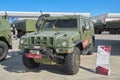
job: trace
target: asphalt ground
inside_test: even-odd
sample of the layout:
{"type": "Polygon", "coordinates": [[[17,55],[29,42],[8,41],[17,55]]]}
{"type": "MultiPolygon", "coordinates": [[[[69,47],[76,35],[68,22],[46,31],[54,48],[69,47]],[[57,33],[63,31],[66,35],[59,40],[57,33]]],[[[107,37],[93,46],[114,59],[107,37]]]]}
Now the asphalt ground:
{"type": "Polygon", "coordinates": [[[5,61],[0,62],[0,80],[120,80],[120,35],[109,35],[103,34],[101,35],[95,35],[96,38],[95,43],[94,51],[93,55],[88,56],[81,56],[81,62],[80,66],[79,71],[76,75],[66,75],[64,71],[64,66],[56,65],[49,65],[41,64],[38,68],[30,70],[25,67],[24,66],[22,62],[22,55],[20,55],[20,51],[21,52],[18,48],[19,39],[15,40],[14,38],[13,41],[13,49],[8,51],[10,52],[9,53],[5,61]],[[102,75],[95,72],[96,66],[96,58],[97,46],[99,45],[108,45],[112,47],[110,58],[110,60],[111,72],[109,76],[102,75]]]}

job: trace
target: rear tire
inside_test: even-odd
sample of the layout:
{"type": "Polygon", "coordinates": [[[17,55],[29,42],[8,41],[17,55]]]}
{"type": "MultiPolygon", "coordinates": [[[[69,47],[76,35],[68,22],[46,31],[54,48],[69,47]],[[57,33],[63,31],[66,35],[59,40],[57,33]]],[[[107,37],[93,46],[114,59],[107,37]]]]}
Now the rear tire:
{"type": "Polygon", "coordinates": [[[0,61],[2,61],[6,58],[8,51],[8,47],[6,43],[2,41],[0,41],[0,61]]]}
{"type": "Polygon", "coordinates": [[[37,63],[31,58],[27,58],[25,54],[24,54],[22,58],[23,58],[23,63],[25,66],[26,67],[31,69],[35,68],[39,66],[39,63],[37,63]]]}
{"type": "Polygon", "coordinates": [[[95,30],[95,34],[101,34],[101,31],[97,30],[95,30]]]}
{"type": "Polygon", "coordinates": [[[65,70],[68,75],[72,75],[77,73],[79,71],[80,59],[80,49],[77,47],[75,47],[73,53],[69,54],[68,53],[65,57],[65,70]]]}
{"type": "Polygon", "coordinates": [[[115,34],[115,30],[114,29],[110,29],[109,32],[109,34],[115,34]]]}
{"type": "Polygon", "coordinates": [[[120,29],[117,29],[116,32],[116,34],[120,34],[120,29]]]}

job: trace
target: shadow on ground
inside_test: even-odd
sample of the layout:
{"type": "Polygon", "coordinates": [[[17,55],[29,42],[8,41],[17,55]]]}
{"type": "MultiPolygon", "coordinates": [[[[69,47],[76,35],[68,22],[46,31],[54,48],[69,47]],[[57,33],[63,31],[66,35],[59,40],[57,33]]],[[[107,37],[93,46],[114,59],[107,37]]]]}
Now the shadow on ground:
{"type": "MultiPolygon", "coordinates": [[[[7,71],[17,73],[22,73],[31,72],[35,72],[37,73],[42,71],[43,70],[47,70],[45,71],[51,72],[56,74],[60,74],[64,75],[66,74],[64,70],[64,66],[58,65],[46,65],[40,64],[40,65],[39,67],[35,69],[31,69],[31,70],[25,67],[22,62],[22,55],[19,54],[19,51],[10,51],[9,53],[9,57],[3,61],[1,62],[0,63],[0,67],[4,67],[2,68],[5,69],[7,71]]],[[[119,54],[120,50],[120,41],[112,40],[98,40],[98,39],[94,42],[96,43],[95,46],[94,51],[97,52],[97,46],[100,45],[110,45],[112,48],[111,55],[115,55],[115,56],[119,55],[120,57],[120,52],[119,54]]],[[[91,69],[87,68],[83,66],[80,66],[80,69],[83,69],[90,72],[95,73],[95,71],[91,69]]]]}
{"type": "MultiPolygon", "coordinates": [[[[65,71],[64,70],[64,66],[60,65],[52,65],[40,64],[38,68],[33,69],[29,69],[24,66],[22,62],[22,55],[19,54],[19,51],[13,51],[9,52],[9,57],[3,61],[1,62],[0,63],[0,64],[3,68],[4,69],[10,72],[19,73],[34,72],[39,73],[43,70],[45,70],[49,72],[57,74],[66,75],[65,71]]],[[[93,73],[95,73],[94,70],[81,66],[80,65],[80,69],[83,69],[93,73]]]]}
{"type": "Polygon", "coordinates": [[[8,55],[8,56],[4,61],[0,62],[0,66],[1,64],[3,68],[4,69],[10,72],[20,73],[24,73],[26,69],[25,68],[23,65],[21,57],[22,56],[17,53],[20,51],[10,51],[8,55]]]}
{"type": "Polygon", "coordinates": [[[88,68],[81,66],[80,65],[80,69],[82,69],[88,71],[92,73],[95,73],[96,75],[95,69],[88,68]]]}
{"type": "Polygon", "coordinates": [[[64,66],[58,65],[50,65],[40,64],[38,68],[33,69],[29,69],[24,66],[22,62],[22,55],[19,54],[19,51],[13,51],[9,52],[9,56],[8,54],[9,57],[3,61],[1,62],[0,63],[0,64],[3,68],[4,69],[10,72],[19,73],[33,72],[37,72],[36,73],[43,71],[41,70],[47,70],[45,71],[51,72],[56,74],[60,74],[65,75],[64,66]]]}

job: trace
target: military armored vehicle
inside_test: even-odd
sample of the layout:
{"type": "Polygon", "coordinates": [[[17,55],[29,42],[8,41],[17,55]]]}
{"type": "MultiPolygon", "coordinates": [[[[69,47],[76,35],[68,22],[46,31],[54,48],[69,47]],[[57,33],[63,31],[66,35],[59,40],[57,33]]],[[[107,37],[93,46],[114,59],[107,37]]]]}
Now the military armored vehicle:
{"type": "Polygon", "coordinates": [[[94,29],[95,33],[96,34],[100,34],[104,31],[105,27],[105,25],[101,22],[96,22],[95,24],[94,22],[94,27],[95,31],[94,29]]]}
{"type": "Polygon", "coordinates": [[[94,25],[95,29],[95,33],[98,34],[100,34],[104,31],[108,31],[110,35],[111,34],[120,34],[120,20],[116,20],[118,21],[108,21],[104,24],[101,22],[96,22],[94,25]]]}
{"type": "Polygon", "coordinates": [[[36,31],[35,24],[36,24],[36,20],[32,20],[24,19],[26,20],[21,20],[15,21],[12,23],[12,27],[15,27],[17,31],[17,37],[19,38],[25,34],[28,33],[36,31]]]}
{"type": "Polygon", "coordinates": [[[24,51],[22,59],[23,60],[23,64],[28,68],[34,68],[38,67],[40,63],[47,64],[60,64],[65,66],[65,70],[67,74],[71,75],[75,74],[79,71],[80,59],[80,55],[86,55],[86,54],[90,55],[93,53],[94,37],[94,29],[92,20],[89,20],[91,19],[79,15],[57,16],[50,16],[46,14],[40,16],[36,24],[37,32],[33,32],[29,34],[27,34],[21,37],[19,44],[19,48],[23,50],[24,51]]]}
{"type": "Polygon", "coordinates": [[[11,31],[10,24],[8,20],[3,18],[2,16],[0,19],[0,61],[4,60],[6,57],[8,52],[9,51],[7,50],[12,48],[12,40],[11,31]]]}

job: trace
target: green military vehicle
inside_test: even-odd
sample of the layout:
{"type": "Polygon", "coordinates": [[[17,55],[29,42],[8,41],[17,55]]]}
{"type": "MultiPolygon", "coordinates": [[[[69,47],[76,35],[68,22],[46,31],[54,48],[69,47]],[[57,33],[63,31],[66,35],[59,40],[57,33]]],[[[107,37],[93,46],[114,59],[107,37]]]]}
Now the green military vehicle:
{"type": "Polygon", "coordinates": [[[96,34],[100,34],[104,31],[105,27],[105,25],[101,22],[96,22],[95,24],[94,22],[94,27],[95,31],[94,29],[95,33],[96,34]]]}
{"type": "Polygon", "coordinates": [[[15,21],[12,23],[12,27],[16,27],[17,33],[17,37],[19,38],[25,34],[28,33],[36,31],[35,24],[36,24],[36,20],[32,20],[24,19],[26,20],[21,20],[15,21]]]}
{"type": "Polygon", "coordinates": [[[118,21],[107,21],[105,27],[106,31],[109,31],[109,34],[120,34],[120,20],[116,20],[118,21]]]}
{"type": "Polygon", "coordinates": [[[38,67],[40,63],[47,64],[60,64],[65,66],[65,69],[66,73],[71,75],[76,74],[79,70],[80,60],[80,56],[81,54],[86,55],[86,54],[90,55],[93,53],[94,37],[94,29],[92,20],[91,20],[88,18],[78,15],[58,16],[60,17],[56,16],[52,17],[46,14],[40,16],[36,24],[37,32],[33,32],[29,34],[27,34],[21,37],[19,44],[19,48],[23,50],[24,51],[23,56],[23,64],[28,68],[34,68],[38,67]]]}
{"type": "Polygon", "coordinates": [[[0,61],[4,60],[6,57],[8,52],[9,51],[7,50],[12,48],[12,41],[11,30],[9,21],[3,18],[0,18],[0,61]]]}
{"type": "Polygon", "coordinates": [[[118,21],[107,21],[104,25],[103,22],[97,22],[94,24],[95,32],[96,34],[100,34],[104,31],[108,31],[110,35],[111,34],[120,34],[120,20],[116,20],[118,21]]]}

